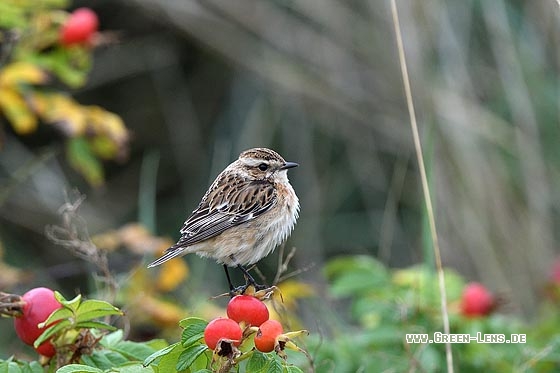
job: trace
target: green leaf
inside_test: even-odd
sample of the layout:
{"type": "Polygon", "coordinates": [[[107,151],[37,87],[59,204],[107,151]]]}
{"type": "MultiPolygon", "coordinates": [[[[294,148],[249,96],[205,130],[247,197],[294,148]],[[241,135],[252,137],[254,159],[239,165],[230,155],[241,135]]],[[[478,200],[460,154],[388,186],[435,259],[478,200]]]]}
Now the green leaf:
{"type": "Polygon", "coordinates": [[[97,367],[97,368],[105,370],[115,366],[119,366],[125,363],[129,362],[129,359],[119,353],[108,350],[96,350],[90,355],[82,355],[82,361],[89,366],[97,367]]]}
{"type": "Polygon", "coordinates": [[[100,318],[107,316],[116,315],[123,315],[123,312],[115,308],[116,309],[101,309],[93,310],[88,312],[82,313],[78,310],[79,315],[77,316],[76,320],[79,324],[79,322],[88,321],[100,318]]]}
{"type": "Polygon", "coordinates": [[[92,319],[109,315],[122,314],[122,312],[116,307],[105,301],[97,300],[86,300],[80,304],[77,310],[77,314],[78,320],[86,320],[86,315],[92,319]],[[92,315],[99,311],[99,315],[95,316],[92,315]]]}
{"type": "Polygon", "coordinates": [[[185,349],[179,356],[176,366],[176,370],[179,371],[184,370],[190,367],[197,358],[209,348],[205,345],[199,344],[201,345],[193,345],[185,349]]]}
{"type": "Polygon", "coordinates": [[[111,331],[116,330],[117,328],[111,325],[101,321],[83,321],[85,322],[80,322],[76,324],[75,323],[75,328],[92,328],[103,329],[111,331]]]}
{"type": "Polygon", "coordinates": [[[122,341],[117,344],[110,349],[118,352],[132,360],[142,361],[152,354],[154,353],[154,349],[143,343],[136,342],[130,341],[122,341]]]}
{"type": "Polygon", "coordinates": [[[151,364],[157,359],[168,354],[180,344],[178,342],[164,348],[160,350],[155,352],[146,358],[143,363],[144,366],[147,366],[151,364]]]}
{"type": "Polygon", "coordinates": [[[140,363],[132,363],[128,364],[122,365],[116,368],[111,369],[110,373],[111,372],[126,373],[147,373],[154,372],[154,369],[151,367],[145,367],[140,363]]]}
{"type": "Polygon", "coordinates": [[[288,365],[284,366],[284,372],[287,373],[303,373],[303,370],[296,366],[291,365],[288,365]]]}
{"type": "Polygon", "coordinates": [[[117,344],[123,340],[123,331],[120,329],[106,335],[101,339],[100,344],[104,347],[109,348],[117,344]]]}
{"type": "Polygon", "coordinates": [[[184,319],[179,322],[179,326],[184,329],[186,329],[190,326],[192,325],[203,324],[206,326],[208,323],[207,321],[201,318],[195,317],[189,317],[184,319]]]}
{"type": "Polygon", "coordinates": [[[77,137],[68,139],[66,148],[67,152],[67,158],[71,166],[77,171],[93,186],[100,186],[104,180],[104,172],[100,161],[93,154],[86,139],[82,137],[77,137]]]}
{"type": "Polygon", "coordinates": [[[38,347],[40,345],[45,341],[49,339],[54,335],[60,331],[71,326],[71,322],[67,319],[58,323],[47,328],[35,341],[33,345],[34,347],[38,347]]]}
{"type": "Polygon", "coordinates": [[[171,372],[176,372],[176,367],[178,359],[180,355],[184,350],[180,344],[181,343],[176,343],[173,349],[166,354],[162,356],[156,361],[151,365],[155,370],[162,373],[171,372]]]}
{"type": "Polygon", "coordinates": [[[7,372],[10,373],[23,373],[21,369],[17,363],[15,362],[9,362],[7,368],[7,372]]]}
{"type": "Polygon", "coordinates": [[[72,364],[61,367],[55,372],[57,373],[104,373],[101,369],[80,364],[72,364]]]}
{"type": "Polygon", "coordinates": [[[42,328],[44,324],[45,325],[49,325],[57,321],[64,320],[62,319],[67,319],[74,316],[74,314],[70,309],[66,308],[61,308],[54,311],[51,314],[44,322],[38,324],[39,328],[42,328]]]}
{"type": "Polygon", "coordinates": [[[247,363],[246,370],[247,372],[260,373],[264,373],[268,372],[268,368],[270,364],[272,359],[271,359],[270,355],[265,354],[257,351],[254,351],[253,355],[249,359],[247,363]]]}
{"type": "Polygon", "coordinates": [[[40,363],[36,361],[31,361],[28,365],[25,373],[44,373],[44,370],[40,363]]]}
{"type": "Polygon", "coordinates": [[[53,293],[55,294],[55,298],[64,306],[74,311],[76,311],[76,310],[80,303],[82,298],[81,294],[79,294],[74,298],[68,301],[64,297],[60,292],[56,291],[53,293]]]}
{"type": "Polygon", "coordinates": [[[208,323],[205,320],[196,318],[190,318],[189,322],[182,323],[186,320],[182,320],[179,325],[184,328],[181,339],[182,346],[187,347],[204,337],[204,331],[208,323]]]}
{"type": "Polygon", "coordinates": [[[274,357],[276,358],[271,359],[270,363],[268,367],[267,373],[283,373],[284,369],[284,367],[279,357],[274,357]]]}

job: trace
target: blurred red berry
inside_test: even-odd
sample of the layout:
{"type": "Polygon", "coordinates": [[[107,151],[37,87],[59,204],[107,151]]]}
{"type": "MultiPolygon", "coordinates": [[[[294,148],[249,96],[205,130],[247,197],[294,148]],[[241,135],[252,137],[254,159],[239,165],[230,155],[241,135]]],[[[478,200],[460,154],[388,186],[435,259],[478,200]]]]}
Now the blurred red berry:
{"type": "Polygon", "coordinates": [[[553,284],[560,285],[560,258],[555,260],[552,266],[550,274],[550,279],[553,284]]]}
{"type": "Polygon", "coordinates": [[[255,336],[254,341],[256,349],[262,352],[270,352],[274,350],[276,342],[276,338],[283,333],[283,329],[282,325],[278,321],[270,319],[261,324],[257,333],[255,336]]]}
{"type": "Polygon", "coordinates": [[[61,44],[66,46],[76,44],[86,43],[90,40],[93,34],[97,31],[99,23],[97,15],[94,11],[88,8],[78,8],[72,13],[60,30],[60,40],[61,44]]]}
{"type": "Polygon", "coordinates": [[[484,316],[490,314],[495,307],[496,303],[494,296],[487,290],[485,286],[479,283],[475,282],[468,284],[463,291],[461,305],[461,311],[463,315],[469,317],[484,316]]]}
{"type": "Polygon", "coordinates": [[[269,319],[269,312],[265,304],[260,300],[255,297],[248,295],[237,295],[230,300],[227,307],[227,314],[229,318],[239,323],[244,322],[250,325],[256,326],[260,326],[261,324],[269,319]]]}
{"type": "Polygon", "coordinates": [[[239,346],[241,342],[243,332],[242,332],[241,328],[238,323],[233,320],[226,318],[221,318],[221,317],[213,320],[207,325],[204,331],[204,339],[207,346],[212,350],[216,349],[216,347],[220,339],[227,339],[232,340],[235,346],[239,346]]]}
{"type": "MultiPolygon", "coordinates": [[[[22,316],[18,317],[14,319],[14,325],[16,333],[21,340],[28,345],[32,345],[35,341],[45,330],[45,328],[40,329],[38,325],[46,320],[52,312],[62,307],[60,303],[55,298],[53,290],[41,287],[30,290],[21,297],[25,303],[22,316]]],[[[54,356],[55,350],[50,341],[46,341],[36,349],[40,354],[49,357],[54,356]]]]}

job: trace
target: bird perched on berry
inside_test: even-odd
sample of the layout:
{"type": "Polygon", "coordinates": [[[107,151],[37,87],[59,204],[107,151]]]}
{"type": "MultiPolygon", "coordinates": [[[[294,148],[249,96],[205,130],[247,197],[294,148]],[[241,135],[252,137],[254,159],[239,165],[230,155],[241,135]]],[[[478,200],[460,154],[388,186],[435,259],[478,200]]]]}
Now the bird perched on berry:
{"type": "Polygon", "coordinates": [[[244,266],[254,264],[269,254],[290,235],[298,218],[299,206],[298,198],[287,177],[287,170],[298,166],[297,163],[285,161],[277,152],[266,148],[254,148],[242,152],[237,159],[222,171],[206,192],[198,206],[185,221],[181,230],[181,237],[177,243],[165,251],[163,256],[147,266],[154,267],[176,257],[191,253],[214,259],[224,267],[231,291],[235,291],[228,274],[228,267],[239,267],[248,281],[243,290],[249,285],[259,287],[244,266]]]}

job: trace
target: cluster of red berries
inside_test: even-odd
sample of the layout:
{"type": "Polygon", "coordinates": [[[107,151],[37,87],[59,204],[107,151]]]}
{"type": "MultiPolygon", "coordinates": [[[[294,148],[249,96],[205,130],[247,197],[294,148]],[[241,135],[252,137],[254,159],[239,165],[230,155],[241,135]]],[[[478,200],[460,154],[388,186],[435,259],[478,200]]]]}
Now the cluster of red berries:
{"type": "Polygon", "coordinates": [[[65,46],[80,44],[87,44],[91,42],[98,29],[99,21],[95,12],[88,8],[78,8],[72,12],[60,29],[59,39],[61,44],[65,46]]]}
{"type": "Polygon", "coordinates": [[[273,352],[278,344],[278,337],[283,334],[283,329],[281,324],[277,321],[269,318],[269,313],[268,309],[264,303],[256,297],[249,295],[237,295],[231,299],[227,307],[227,312],[228,318],[219,317],[211,321],[206,327],[204,333],[204,338],[206,345],[214,351],[221,341],[231,343],[235,346],[239,346],[243,339],[244,329],[258,328],[254,337],[255,348],[262,352],[273,352]]]}

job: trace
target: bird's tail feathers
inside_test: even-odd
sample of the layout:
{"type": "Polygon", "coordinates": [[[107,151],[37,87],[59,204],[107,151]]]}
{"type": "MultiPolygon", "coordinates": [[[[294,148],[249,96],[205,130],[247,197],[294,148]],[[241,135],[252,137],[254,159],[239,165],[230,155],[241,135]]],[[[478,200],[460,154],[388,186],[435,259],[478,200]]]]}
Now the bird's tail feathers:
{"type": "Polygon", "coordinates": [[[147,267],[150,268],[160,265],[169,260],[185,254],[185,249],[186,248],[175,245],[165,251],[164,255],[159,258],[148,265],[147,267]]]}

